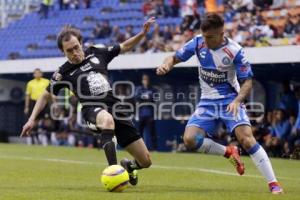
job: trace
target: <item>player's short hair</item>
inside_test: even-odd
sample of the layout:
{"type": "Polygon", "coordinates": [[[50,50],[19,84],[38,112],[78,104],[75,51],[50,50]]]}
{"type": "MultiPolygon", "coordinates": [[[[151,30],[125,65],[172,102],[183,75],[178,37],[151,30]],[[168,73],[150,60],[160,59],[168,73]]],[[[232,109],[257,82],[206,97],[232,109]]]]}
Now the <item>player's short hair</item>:
{"type": "Polygon", "coordinates": [[[71,36],[75,36],[81,44],[83,38],[79,29],[75,28],[70,25],[65,25],[67,26],[64,26],[59,34],[58,33],[57,40],[57,45],[60,50],[63,51],[63,41],[69,41],[71,37],[71,36]]]}
{"type": "Polygon", "coordinates": [[[219,14],[215,13],[207,13],[204,18],[202,22],[200,27],[203,32],[213,29],[215,29],[222,28],[224,25],[224,21],[223,16],[222,18],[219,14]]]}

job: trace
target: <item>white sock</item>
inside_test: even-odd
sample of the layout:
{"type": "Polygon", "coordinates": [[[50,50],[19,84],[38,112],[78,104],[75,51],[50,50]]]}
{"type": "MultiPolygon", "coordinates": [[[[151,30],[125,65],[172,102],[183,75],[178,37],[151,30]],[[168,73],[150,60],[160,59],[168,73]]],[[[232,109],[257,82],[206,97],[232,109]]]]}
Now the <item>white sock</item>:
{"type": "Polygon", "coordinates": [[[264,176],[268,183],[273,182],[277,182],[277,180],[274,174],[274,172],[270,161],[264,149],[257,143],[255,145],[248,150],[248,152],[254,163],[263,176],[264,176]]]}
{"type": "Polygon", "coordinates": [[[210,154],[223,155],[225,154],[226,148],[226,147],[220,144],[219,144],[208,138],[204,138],[203,141],[203,143],[199,149],[199,151],[210,154]]]}

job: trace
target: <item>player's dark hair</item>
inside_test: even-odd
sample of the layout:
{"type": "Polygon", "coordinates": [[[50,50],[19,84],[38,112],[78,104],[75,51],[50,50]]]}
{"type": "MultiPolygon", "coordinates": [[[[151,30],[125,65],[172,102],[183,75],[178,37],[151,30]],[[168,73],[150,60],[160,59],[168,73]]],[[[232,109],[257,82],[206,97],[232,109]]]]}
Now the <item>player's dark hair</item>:
{"type": "Polygon", "coordinates": [[[81,44],[82,42],[82,38],[83,40],[80,30],[75,28],[70,25],[67,25],[63,27],[61,31],[58,35],[57,40],[57,45],[60,50],[63,51],[63,41],[65,41],[65,42],[70,40],[71,36],[75,36],[81,44]]]}
{"type": "Polygon", "coordinates": [[[222,28],[224,25],[224,20],[219,14],[215,13],[207,13],[204,18],[201,24],[201,27],[200,27],[203,32],[213,29],[215,29],[222,28]]]}

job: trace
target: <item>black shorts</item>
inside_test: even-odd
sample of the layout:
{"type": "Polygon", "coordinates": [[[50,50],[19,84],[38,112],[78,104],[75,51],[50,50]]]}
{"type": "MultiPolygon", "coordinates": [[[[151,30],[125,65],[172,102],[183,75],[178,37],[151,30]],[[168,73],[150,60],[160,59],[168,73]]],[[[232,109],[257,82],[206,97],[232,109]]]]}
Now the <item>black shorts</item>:
{"type": "MultiPolygon", "coordinates": [[[[137,140],[141,138],[131,119],[120,120],[113,117],[114,118],[115,126],[115,133],[117,140],[118,144],[123,148],[127,146],[137,140]]],[[[83,117],[87,124],[89,128],[93,131],[98,133],[102,131],[98,129],[96,131],[96,117],[97,115],[103,108],[95,106],[90,106],[88,107],[83,107],[82,112],[83,117]]],[[[126,115],[122,113],[117,113],[118,116],[126,117],[126,115]]],[[[110,110],[107,110],[111,115],[112,113],[109,107],[108,109],[110,110]]]]}

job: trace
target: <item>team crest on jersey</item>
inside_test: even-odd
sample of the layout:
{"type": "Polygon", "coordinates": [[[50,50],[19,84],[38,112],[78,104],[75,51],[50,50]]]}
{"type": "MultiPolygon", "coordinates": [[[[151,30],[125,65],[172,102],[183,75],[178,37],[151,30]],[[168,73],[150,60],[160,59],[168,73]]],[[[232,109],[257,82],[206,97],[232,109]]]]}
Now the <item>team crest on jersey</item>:
{"type": "Polygon", "coordinates": [[[229,57],[225,57],[222,59],[222,63],[225,65],[229,65],[230,63],[231,62],[229,57]]]}
{"type": "Polygon", "coordinates": [[[89,60],[93,63],[96,64],[100,64],[100,60],[96,57],[93,57],[89,60]]]}

